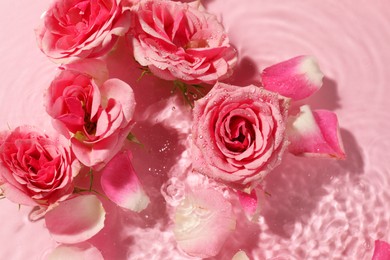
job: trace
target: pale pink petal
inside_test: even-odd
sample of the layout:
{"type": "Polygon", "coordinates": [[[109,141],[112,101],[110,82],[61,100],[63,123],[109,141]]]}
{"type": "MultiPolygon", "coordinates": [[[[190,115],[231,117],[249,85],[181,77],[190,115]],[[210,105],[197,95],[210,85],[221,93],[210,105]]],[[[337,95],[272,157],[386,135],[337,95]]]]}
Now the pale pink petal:
{"type": "Polygon", "coordinates": [[[101,172],[101,183],[103,190],[107,196],[107,197],[120,206],[127,209],[137,212],[144,210],[148,205],[150,201],[149,198],[144,191],[139,181],[131,162],[131,155],[130,151],[124,151],[117,154],[106,166],[101,172]]]}
{"type": "Polygon", "coordinates": [[[124,139],[126,138],[125,134],[120,132],[121,133],[111,135],[109,137],[91,144],[83,142],[75,138],[71,138],[72,150],[80,162],[89,167],[92,167],[96,170],[100,170],[120,149],[123,144],[124,139]]]}
{"type": "MultiPolygon", "coordinates": [[[[39,204],[33,200],[30,196],[26,195],[26,193],[20,190],[14,186],[6,182],[0,186],[0,188],[5,197],[11,201],[15,203],[16,203],[29,206],[35,206],[39,204]]],[[[1,182],[1,178],[0,176],[0,180],[1,182]]]]}
{"type": "Polygon", "coordinates": [[[345,159],[345,154],[339,131],[337,116],[332,112],[324,110],[312,111],[309,106],[305,105],[300,108],[300,113],[296,116],[291,118],[288,127],[288,138],[291,143],[289,147],[290,152],[296,155],[311,156],[327,157],[341,159],[345,159]]]}
{"type": "Polygon", "coordinates": [[[375,247],[373,255],[372,260],[389,260],[390,258],[390,246],[387,242],[378,240],[376,240],[375,243],[375,247]]]}
{"type": "Polygon", "coordinates": [[[72,244],[82,242],[92,237],[100,231],[104,227],[105,211],[99,199],[94,195],[83,195],[74,197],[66,201],[60,203],[57,207],[50,211],[45,216],[45,220],[46,226],[54,239],[58,242],[72,244]]]}
{"type": "Polygon", "coordinates": [[[322,83],[323,73],[321,72],[315,59],[310,56],[299,56],[289,60],[276,64],[265,69],[264,70],[261,75],[264,88],[295,100],[303,99],[310,96],[322,87],[322,83]]]}
{"type": "Polygon", "coordinates": [[[83,244],[71,245],[59,245],[44,257],[45,260],[66,260],[73,259],[78,260],[76,259],[85,260],[104,260],[104,259],[100,251],[95,247],[90,244],[86,243],[81,243],[83,244]]]}
{"type": "Polygon", "coordinates": [[[189,255],[204,258],[211,257],[217,255],[228,238],[231,233],[235,230],[236,222],[230,202],[225,199],[220,193],[213,189],[200,189],[186,195],[186,197],[176,209],[175,216],[175,223],[174,234],[179,247],[189,255]]]}
{"type": "Polygon", "coordinates": [[[257,195],[255,189],[254,189],[249,193],[244,192],[240,191],[237,191],[239,201],[245,213],[249,220],[256,220],[258,216],[260,207],[259,206],[257,195]]]}
{"type": "Polygon", "coordinates": [[[248,256],[246,255],[245,251],[240,250],[233,256],[232,260],[250,260],[248,256]]]}
{"type": "Polygon", "coordinates": [[[118,79],[109,79],[102,85],[100,89],[103,100],[103,107],[106,107],[108,99],[114,99],[117,103],[121,104],[123,114],[128,122],[132,119],[134,112],[136,103],[134,95],[133,90],[128,84],[118,79]]]}

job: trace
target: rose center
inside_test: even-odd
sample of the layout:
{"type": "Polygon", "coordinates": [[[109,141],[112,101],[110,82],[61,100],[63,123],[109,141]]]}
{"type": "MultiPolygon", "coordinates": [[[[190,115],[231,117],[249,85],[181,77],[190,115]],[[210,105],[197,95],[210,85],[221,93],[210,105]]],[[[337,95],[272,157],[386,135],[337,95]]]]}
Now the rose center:
{"type": "Polygon", "coordinates": [[[184,47],[184,49],[195,48],[204,48],[209,47],[207,40],[203,39],[198,39],[196,40],[190,40],[184,47]]]}
{"type": "Polygon", "coordinates": [[[86,132],[90,135],[94,135],[96,132],[97,122],[95,122],[91,121],[91,118],[89,114],[87,113],[85,113],[84,122],[84,127],[86,132]]]}

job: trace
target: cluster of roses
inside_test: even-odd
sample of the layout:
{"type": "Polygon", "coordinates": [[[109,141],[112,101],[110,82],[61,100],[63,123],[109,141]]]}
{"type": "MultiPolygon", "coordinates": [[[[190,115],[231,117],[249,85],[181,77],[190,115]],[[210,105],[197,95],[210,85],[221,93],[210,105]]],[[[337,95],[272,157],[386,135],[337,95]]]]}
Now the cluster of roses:
{"type": "MultiPolygon", "coordinates": [[[[102,188],[106,196],[120,206],[138,212],[147,207],[149,199],[143,190],[131,163],[131,152],[122,148],[133,124],[133,115],[136,104],[132,88],[120,79],[110,78],[103,57],[113,49],[119,37],[126,37],[136,61],[157,77],[187,84],[214,84],[210,92],[196,102],[193,112],[192,143],[192,170],[226,185],[239,194],[243,209],[251,214],[255,211],[256,189],[265,176],[280,163],[283,153],[289,149],[292,154],[341,158],[345,156],[339,134],[337,118],[333,112],[322,110],[312,111],[307,105],[301,106],[298,112],[293,113],[290,109],[297,101],[307,98],[321,87],[323,75],[312,57],[300,56],[267,68],[262,73],[262,85],[241,87],[220,83],[230,76],[237,61],[236,51],[230,44],[224,28],[215,16],[206,12],[199,2],[186,3],[164,0],[55,0],[44,16],[42,26],[36,30],[39,47],[51,60],[61,64],[59,72],[46,92],[46,110],[60,136],[52,138],[32,127],[23,126],[0,136],[0,188],[5,197],[19,204],[35,206],[31,218],[44,217],[48,229],[56,240],[63,243],[78,243],[95,235],[104,225],[104,210],[98,197],[76,186],[76,177],[82,172],[99,174],[102,188]],[[77,209],[77,218],[72,213],[77,209]]],[[[178,209],[175,234],[181,248],[190,255],[209,257],[217,254],[235,224],[230,207],[219,193],[212,191],[204,192],[200,190],[194,198],[185,200],[178,209]],[[193,219],[196,212],[186,217],[179,212],[189,204],[197,209],[208,209],[215,213],[213,218],[219,222],[218,226],[207,223],[207,232],[215,232],[213,241],[193,241],[188,236],[188,230],[181,230],[188,218],[193,219]],[[213,199],[206,199],[212,193],[213,199]]]]}

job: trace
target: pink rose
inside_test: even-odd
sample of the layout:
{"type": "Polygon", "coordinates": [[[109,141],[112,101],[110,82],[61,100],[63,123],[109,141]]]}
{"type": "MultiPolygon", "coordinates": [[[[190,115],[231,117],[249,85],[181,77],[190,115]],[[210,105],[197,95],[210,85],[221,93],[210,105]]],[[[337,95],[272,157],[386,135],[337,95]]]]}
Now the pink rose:
{"type": "Polygon", "coordinates": [[[16,203],[25,205],[38,206],[45,208],[59,201],[65,200],[73,191],[73,178],[78,174],[79,168],[79,162],[75,160],[68,147],[62,145],[60,140],[50,139],[48,136],[29,126],[23,126],[17,128],[6,136],[1,142],[0,149],[0,187],[8,199],[16,203]]]}
{"type": "Polygon", "coordinates": [[[130,22],[129,15],[129,11],[124,9],[121,4],[121,0],[93,0],[89,1],[81,0],[55,0],[44,16],[42,23],[36,30],[36,34],[39,47],[49,58],[56,62],[63,63],[68,63],[78,58],[95,57],[101,56],[108,52],[116,42],[119,36],[124,35],[128,30],[130,22]]]}
{"type": "Polygon", "coordinates": [[[274,168],[278,165],[287,143],[285,137],[286,121],[288,110],[289,100],[277,94],[255,86],[239,87],[221,83],[217,83],[207,96],[195,102],[193,114],[194,121],[192,131],[193,143],[192,152],[194,170],[204,174],[238,189],[249,190],[255,186],[274,168]]]}
{"type": "Polygon", "coordinates": [[[163,79],[169,80],[173,80],[177,79],[190,84],[205,83],[213,84],[217,81],[226,78],[231,75],[233,68],[237,61],[236,52],[230,44],[227,36],[222,25],[215,16],[186,3],[158,0],[154,1],[141,1],[137,9],[132,12],[132,23],[130,31],[134,37],[130,38],[133,43],[135,59],[143,66],[148,66],[152,73],[163,79]]]}
{"type": "Polygon", "coordinates": [[[104,63],[98,60],[84,60],[67,65],[56,77],[52,82],[47,92],[46,110],[53,119],[55,126],[59,132],[71,140],[72,149],[78,159],[85,165],[97,169],[101,169],[121,148],[129,132],[132,125],[131,123],[135,107],[135,101],[132,88],[124,82],[118,79],[108,79],[107,70],[104,63]]]}

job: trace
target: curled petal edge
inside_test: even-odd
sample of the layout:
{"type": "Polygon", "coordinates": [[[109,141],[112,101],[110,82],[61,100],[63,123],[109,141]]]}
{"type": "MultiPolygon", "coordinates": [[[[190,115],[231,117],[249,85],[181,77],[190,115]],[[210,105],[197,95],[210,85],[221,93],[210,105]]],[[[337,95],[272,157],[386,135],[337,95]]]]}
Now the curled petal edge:
{"type": "Polygon", "coordinates": [[[291,116],[288,123],[287,132],[288,138],[290,142],[289,150],[292,154],[296,155],[312,157],[325,157],[339,159],[345,159],[346,156],[341,138],[336,114],[330,111],[324,110],[320,110],[312,111],[308,105],[300,106],[300,113],[296,116],[291,116]]]}

